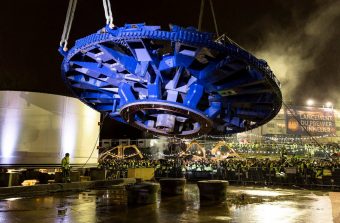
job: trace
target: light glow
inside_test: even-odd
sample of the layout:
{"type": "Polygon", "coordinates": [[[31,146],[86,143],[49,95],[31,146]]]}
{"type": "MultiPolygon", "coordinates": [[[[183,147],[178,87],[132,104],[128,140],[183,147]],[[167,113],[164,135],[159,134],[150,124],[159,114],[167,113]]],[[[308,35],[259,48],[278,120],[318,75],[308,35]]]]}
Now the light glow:
{"type": "Polygon", "coordinates": [[[334,105],[332,103],[328,101],[327,103],[326,101],[325,107],[330,108],[334,105]]]}
{"type": "Polygon", "coordinates": [[[250,195],[256,196],[271,197],[275,197],[285,195],[292,195],[292,193],[289,193],[280,191],[276,191],[260,190],[243,190],[243,193],[250,195]]]}
{"type": "Polygon", "coordinates": [[[66,153],[70,153],[72,157],[74,155],[76,138],[77,138],[76,133],[77,129],[77,125],[76,121],[77,117],[75,115],[67,114],[69,113],[64,113],[62,119],[62,129],[61,127],[62,134],[61,145],[62,143],[62,147],[61,151],[62,151],[61,157],[62,156],[66,153]]]}
{"type": "Polygon", "coordinates": [[[156,146],[157,142],[158,143],[156,139],[151,139],[150,141],[150,145],[151,147],[156,146]]]}
{"type": "Polygon", "coordinates": [[[258,205],[254,207],[252,215],[254,218],[254,222],[258,222],[260,221],[264,223],[268,223],[277,222],[277,223],[294,222],[294,219],[298,219],[300,215],[304,214],[296,208],[292,208],[292,202],[283,202],[279,205],[267,204],[258,205]]]}
{"type": "Polygon", "coordinates": [[[306,102],[307,106],[313,106],[315,102],[314,101],[313,99],[308,99],[306,102]]]}
{"type": "Polygon", "coordinates": [[[21,125],[22,121],[21,118],[21,114],[22,112],[20,108],[19,109],[15,108],[5,108],[9,105],[6,105],[5,103],[11,99],[9,94],[5,93],[4,95],[3,102],[4,104],[1,104],[0,109],[4,111],[3,112],[0,116],[1,130],[0,140],[1,144],[1,163],[3,163],[10,164],[13,158],[13,154],[16,149],[18,146],[21,125]]]}
{"type": "Polygon", "coordinates": [[[21,197],[16,197],[12,198],[9,198],[3,199],[9,201],[13,201],[18,200],[23,198],[21,197]]]}

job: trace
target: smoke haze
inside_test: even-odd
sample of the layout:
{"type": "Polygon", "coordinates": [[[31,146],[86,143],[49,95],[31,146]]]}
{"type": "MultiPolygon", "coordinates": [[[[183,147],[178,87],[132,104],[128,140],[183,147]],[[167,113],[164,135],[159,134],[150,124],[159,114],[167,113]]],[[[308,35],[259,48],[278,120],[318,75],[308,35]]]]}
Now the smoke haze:
{"type": "Polygon", "coordinates": [[[284,101],[292,101],[296,103],[303,103],[309,97],[316,99],[320,104],[326,102],[326,100],[339,104],[340,100],[340,60],[339,56],[340,46],[340,1],[315,1],[316,9],[304,18],[301,12],[293,8],[291,14],[293,21],[291,26],[287,27],[279,27],[266,33],[261,46],[256,49],[254,54],[259,58],[265,59],[275,74],[281,82],[284,101]]]}

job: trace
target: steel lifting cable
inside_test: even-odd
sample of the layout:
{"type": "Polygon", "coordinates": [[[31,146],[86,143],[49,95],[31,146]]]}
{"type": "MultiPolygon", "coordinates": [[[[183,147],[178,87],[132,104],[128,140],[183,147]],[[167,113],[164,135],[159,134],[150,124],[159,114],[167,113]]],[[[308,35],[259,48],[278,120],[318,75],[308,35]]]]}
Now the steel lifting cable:
{"type": "Polygon", "coordinates": [[[112,28],[114,27],[113,20],[112,12],[111,7],[110,0],[106,0],[108,1],[108,8],[109,12],[108,10],[109,14],[110,21],[109,25],[111,29],[112,28]]]}
{"type": "Polygon", "coordinates": [[[201,31],[202,20],[203,18],[204,6],[205,0],[201,0],[201,4],[199,17],[198,30],[199,31],[201,31]]]}
{"type": "Polygon", "coordinates": [[[113,20],[112,12],[111,7],[110,0],[103,0],[103,4],[106,21],[106,25],[107,23],[111,29],[112,28],[114,27],[113,20]]]}
{"type": "Polygon", "coordinates": [[[218,38],[219,34],[218,30],[217,21],[215,15],[213,4],[213,1],[211,0],[210,1],[211,12],[212,14],[215,28],[215,32],[216,32],[218,38]]]}
{"type": "MultiPolygon", "coordinates": [[[[217,25],[217,21],[215,15],[214,7],[213,5],[213,1],[211,0],[209,0],[210,6],[211,11],[214,23],[215,31],[218,38],[219,34],[218,27],[217,25]]],[[[199,15],[198,30],[201,31],[203,17],[205,2],[205,0],[201,0],[200,13],[199,15]]]]}
{"type": "Polygon", "coordinates": [[[106,24],[109,24],[109,16],[107,8],[107,4],[106,0],[103,0],[103,4],[106,21],[106,24]]]}
{"type": "MultiPolygon", "coordinates": [[[[72,24],[77,3],[77,0],[70,0],[69,2],[66,18],[62,35],[60,43],[60,46],[64,48],[62,49],[65,51],[69,50],[67,49],[67,45],[72,24]]],[[[110,28],[114,28],[113,19],[111,8],[110,0],[103,0],[103,3],[106,21],[110,28]]]]}
{"type": "Polygon", "coordinates": [[[73,20],[76,7],[77,3],[77,0],[70,0],[69,3],[67,12],[66,17],[66,18],[62,35],[60,43],[60,46],[64,48],[62,49],[65,51],[67,51],[67,43],[72,25],[73,20]]]}

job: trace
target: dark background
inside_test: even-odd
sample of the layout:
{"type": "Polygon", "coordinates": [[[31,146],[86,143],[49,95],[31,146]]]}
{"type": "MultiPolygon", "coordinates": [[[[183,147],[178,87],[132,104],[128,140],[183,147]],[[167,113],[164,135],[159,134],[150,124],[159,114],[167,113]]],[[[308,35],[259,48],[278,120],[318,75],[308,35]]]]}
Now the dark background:
{"type": "MultiPolygon", "coordinates": [[[[237,43],[258,57],[267,60],[276,75],[282,83],[282,89],[284,100],[299,104],[303,104],[307,97],[312,97],[320,103],[331,100],[335,106],[339,106],[340,96],[339,91],[340,87],[340,1],[332,0],[257,0],[253,1],[241,0],[236,1],[214,0],[215,13],[220,34],[225,33],[237,43]]],[[[62,58],[57,51],[63,28],[68,4],[67,0],[13,0],[0,2],[0,90],[10,90],[33,91],[72,96],[71,92],[66,87],[61,79],[60,66],[62,58]]],[[[145,22],[151,25],[160,25],[164,27],[171,23],[186,27],[191,26],[197,27],[200,7],[200,0],[179,0],[119,1],[111,0],[112,9],[115,25],[121,26],[127,23],[136,23],[145,22]]],[[[72,47],[75,40],[95,32],[106,24],[101,0],[78,0],[78,3],[69,40],[69,47],[72,47]]],[[[140,137],[142,133],[135,129],[107,118],[102,133],[102,138],[140,137]]],[[[215,32],[208,1],[206,0],[202,31],[215,32]]]]}

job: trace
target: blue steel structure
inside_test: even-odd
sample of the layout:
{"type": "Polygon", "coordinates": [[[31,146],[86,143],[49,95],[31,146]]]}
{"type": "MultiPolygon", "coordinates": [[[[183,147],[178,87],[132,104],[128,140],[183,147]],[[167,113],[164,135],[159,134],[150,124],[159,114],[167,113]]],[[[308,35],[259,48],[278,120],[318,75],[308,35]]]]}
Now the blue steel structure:
{"type": "Polygon", "coordinates": [[[78,98],[100,112],[107,113],[114,119],[158,135],[185,137],[194,137],[206,134],[228,134],[240,132],[255,128],[269,121],[280,111],[282,100],[279,82],[265,61],[258,59],[227,38],[220,38],[215,41],[212,33],[199,32],[194,28],[184,28],[171,24],[169,30],[163,30],[158,26],[148,26],[144,24],[127,24],[123,27],[116,27],[112,29],[108,26],[91,35],[76,41],[74,47],[67,51],[59,50],[64,57],[62,65],[62,73],[65,81],[78,98]]]}

